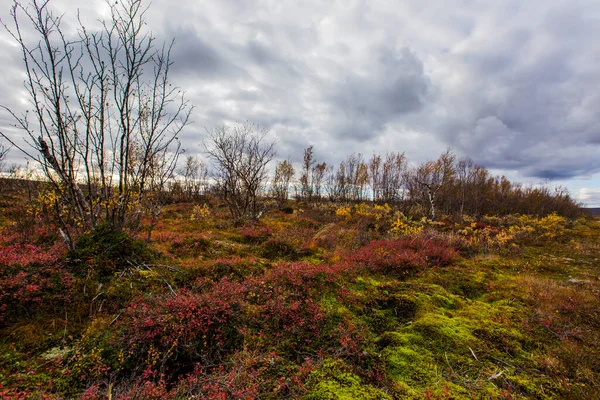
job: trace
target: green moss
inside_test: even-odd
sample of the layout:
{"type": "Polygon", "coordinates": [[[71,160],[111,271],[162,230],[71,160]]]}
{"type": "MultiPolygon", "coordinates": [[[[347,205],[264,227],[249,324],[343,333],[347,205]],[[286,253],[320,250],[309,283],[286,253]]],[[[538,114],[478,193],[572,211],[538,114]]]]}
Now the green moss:
{"type": "Polygon", "coordinates": [[[360,377],[350,371],[348,366],[343,361],[329,359],[324,361],[320,368],[311,374],[310,379],[312,383],[309,393],[303,397],[307,400],[353,400],[357,399],[372,400],[383,400],[387,399],[392,400],[391,396],[379,389],[364,383],[360,377]]]}
{"type": "Polygon", "coordinates": [[[451,318],[440,314],[428,313],[414,323],[413,328],[424,338],[425,342],[435,347],[435,350],[446,350],[460,348],[466,349],[468,346],[472,346],[476,339],[471,333],[470,325],[469,321],[461,317],[457,317],[451,318]]]}
{"type": "Polygon", "coordinates": [[[413,343],[422,343],[423,339],[420,335],[412,331],[404,332],[394,331],[396,332],[386,332],[379,336],[376,340],[376,344],[381,348],[389,347],[406,346],[413,343]]]}
{"type": "Polygon", "coordinates": [[[525,394],[528,398],[545,399],[556,399],[560,392],[560,387],[556,381],[547,376],[537,376],[533,374],[518,374],[520,375],[507,376],[505,379],[509,382],[510,386],[514,387],[517,392],[525,394]]]}
{"type": "Polygon", "coordinates": [[[349,374],[345,374],[345,376],[340,376],[338,380],[325,380],[318,383],[315,387],[312,392],[305,396],[306,400],[352,400],[359,399],[370,400],[368,399],[376,400],[391,399],[392,397],[378,389],[368,386],[362,384],[356,376],[349,374]]]}
{"type": "Polygon", "coordinates": [[[421,348],[417,350],[403,346],[398,346],[394,347],[388,347],[381,353],[386,363],[388,373],[392,379],[410,384],[410,386],[423,386],[434,381],[439,378],[439,372],[436,367],[435,363],[429,352],[421,348]]]}

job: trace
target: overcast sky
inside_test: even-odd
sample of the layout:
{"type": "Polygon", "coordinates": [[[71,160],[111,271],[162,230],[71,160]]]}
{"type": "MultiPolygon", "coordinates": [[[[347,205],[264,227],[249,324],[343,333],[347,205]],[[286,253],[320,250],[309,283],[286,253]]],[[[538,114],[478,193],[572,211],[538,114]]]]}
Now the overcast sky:
{"type": "MultiPolygon", "coordinates": [[[[368,158],[373,152],[404,151],[414,164],[436,157],[448,147],[513,180],[536,184],[545,180],[567,186],[575,197],[591,206],[600,206],[600,2],[565,0],[450,1],[446,0],[360,1],[153,0],[147,15],[148,26],[160,40],[177,39],[173,53],[172,82],[184,88],[195,109],[192,123],[181,138],[188,154],[200,153],[205,130],[224,123],[247,120],[269,128],[278,141],[278,156],[301,160],[303,147],[313,144],[318,161],[338,162],[351,152],[361,152],[368,158]]],[[[0,104],[20,108],[23,77],[19,51],[3,30],[0,35],[0,104]]],[[[50,0],[50,7],[63,14],[65,23],[73,22],[79,7],[85,22],[105,16],[108,9],[102,0],[50,0]]],[[[1,0],[0,16],[8,23],[10,1],[1,0]]],[[[1,114],[0,130],[9,132],[7,115],[1,114]]],[[[13,150],[11,160],[21,159],[13,150]]]]}

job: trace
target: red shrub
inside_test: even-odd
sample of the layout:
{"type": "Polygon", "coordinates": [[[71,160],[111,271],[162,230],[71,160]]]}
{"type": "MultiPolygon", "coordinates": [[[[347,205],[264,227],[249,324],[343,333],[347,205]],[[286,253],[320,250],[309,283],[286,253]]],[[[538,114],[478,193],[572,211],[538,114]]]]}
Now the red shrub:
{"type": "Polygon", "coordinates": [[[116,394],[115,399],[120,400],[164,400],[175,399],[176,392],[167,390],[167,382],[163,379],[161,379],[156,382],[149,380],[142,380],[137,382],[129,389],[121,393],[116,394]]]}
{"type": "Polygon", "coordinates": [[[57,243],[48,250],[44,250],[35,245],[27,244],[20,244],[10,245],[0,249],[0,325],[17,316],[32,316],[42,308],[47,309],[65,301],[69,297],[71,287],[73,283],[73,277],[57,262],[65,251],[64,245],[57,243]]]}
{"type": "Polygon", "coordinates": [[[328,317],[318,301],[325,292],[332,290],[343,281],[346,271],[341,264],[333,266],[325,264],[315,265],[304,263],[284,263],[274,267],[262,276],[250,279],[245,282],[248,304],[248,326],[257,336],[257,344],[277,349],[288,355],[295,356],[308,348],[312,350],[330,346],[336,340],[323,331],[328,317]]]}
{"type": "Polygon", "coordinates": [[[66,253],[66,247],[62,242],[58,242],[47,249],[44,249],[32,244],[21,244],[23,243],[10,244],[0,247],[0,265],[9,266],[23,266],[35,263],[42,264],[49,264],[55,262],[66,253]]]}
{"type": "Polygon", "coordinates": [[[168,252],[177,257],[196,257],[205,252],[210,248],[211,244],[210,240],[203,235],[189,235],[185,236],[176,236],[171,242],[168,252]]]}
{"type": "Polygon", "coordinates": [[[216,367],[210,370],[198,367],[192,373],[180,380],[177,389],[178,398],[190,398],[197,397],[209,399],[244,399],[267,398],[300,398],[305,389],[302,383],[316,367],[310,358],[305,359],[299,366],[293,367],[275,352],[261,353],[246,351],[241,351],[234,354],[229,365],[216,367]]]}
{"type": "Polygon", "coordinates": [[[258,244],[263,242],[273,235],[272,229],[268,226],[260,225],[245,225],[240,228],[240,233],[246,242],[258,244]]]}
{"type": "Polygon", "coordinates": [[[340,278],[339,274],[339,267],[326,264],[313,265],[309,263],[297,262],[295,263],[280,263],[273,268],[266,272],[264,276],[260,278],[260,282],[265,281],[274,286],[283,287],[289,290],[297,291],[298,290],[306,293],[309,291],[321,291],[323,286],[340,278]]]}
{"type": "Polygon", "coordinates": [[[261,357],[255,355],[252,359],[245,359],[237,354],[233,356],[233,361],[230,367],[226,368],[222,365],[209,371],[197,366],[194,372],[181,379],[177,388],[176,388],[179,398],[190,398],[201,395],[201,398],[210,399],[231,399],[248,400],[257,398],[259,393],[258,384],[259,376],[264,368],[261,368],[261,357]]]}
{"type": "Polygon", "coordinates": [[[183,290],[176,295],[168,296],[153,296],[135,302],[130,305],[120,323],[122,330],[122,340],[126,347],[134,352],[134,361],[154,365],[160,361],[162,368],[181,368],[193,361],[203,360],[211,362],[235,348],[240,337],[237,330],[243,299],[242,286],[223,279],[209,291],[202,293],[195,293],[183,290]]]}
{"type": "Polygon", "coordinates": [[[356,254],[350,256],[349,261],[372,270],[388,273],[397,273],[404,274],[429,266],[437,265],[442,266],[448,265],[455,261],[458,257],[458,253],[439,240],[420,238],[407,239],[381,240],[372,242],[358,250],[356,254]]]}

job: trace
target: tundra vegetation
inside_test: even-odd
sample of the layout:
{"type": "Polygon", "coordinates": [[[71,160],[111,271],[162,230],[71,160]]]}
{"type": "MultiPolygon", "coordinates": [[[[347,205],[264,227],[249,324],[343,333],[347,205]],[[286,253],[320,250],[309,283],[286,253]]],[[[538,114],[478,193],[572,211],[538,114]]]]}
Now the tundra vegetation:
{"type": "Polygon", "coordinates": [[[57,39],[60,47],[41,41],[42,48],[22,43],[26,62],[44,50],[69,66],[60,80],[45,70],[29,70],[27,85],[38,123],[16,116],[29,144],[12,143],[42,168],[12,170],[13,179],[3,179],[0,189],[0,397],[8,399],[188,399],[295,399],[461,399],[596,398],[600,390],[600,283],[598,279],[600,222],[585,215],[565,190],[523,186],[489,174],[486,168],[446,150],[438,159],[414,165],[403,152],[375,155],[350,154],[338,166],[316,158],[312,145],[299,154],[298,176],[291,160],[276,161],[275,146],[267,131],[249,123],[209,129],[203,141],[207,163],[191,155],[178,163],[177,133],[187,124],[188,106],[167,84],[168,46],[155,49],[152,38],[143,34],[143,6],[134,0],[116,5],[101,34],[83,31],[75,44],[58,33],[59,23],[43,4],[13,9],[23,13],[43,37],[57,39]],[[125,42],[149,45],[128,63],[109,49],[127,51],[126,44],[110,47],[130,34],[143,36],[125,42]],[[134,60],[150,62],[157,86],[146,86],[144,73],[119,73],[121,67],[139,65],[134,60]],[[92,74],[81,74],[79,67],[94,65],[104,66],[92,74]],[[130,98],[116,92],[131,85],[130,98]],[[158,111],[166,98],[179,100],[158,111]],[[109,52],[98,58],[92,46],[109,52]],[[81,94],[69,100],[69,89],[81,94]],[[92,61],[78,63],[81,54],[92,61]]]}

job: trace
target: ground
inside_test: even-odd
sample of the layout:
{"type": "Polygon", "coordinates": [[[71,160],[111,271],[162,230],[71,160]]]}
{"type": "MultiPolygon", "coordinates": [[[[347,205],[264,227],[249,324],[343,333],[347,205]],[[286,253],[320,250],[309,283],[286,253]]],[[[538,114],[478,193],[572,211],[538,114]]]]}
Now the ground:
{"type": "Polygon", "coordinates": [[[291,204],[285,211],[269,210],[258,222],[237,226],[229,223],[226,210],[213,200],[206,205],[182,203],[167,205],[148,243],[103,228],[80,237],[75,251],[68,251],[55,227],[37,222],[35,215],[6,197],[2,205],[0,252],[0,394],[6,398],[212,398],[399,399],[403,398],[460,399],[596,398],[600,392],[600,279],[600,221],[591,219],[568,220],[554,215],[543,218],[517,216],[413,221],[388,205],[291,204]]]}

